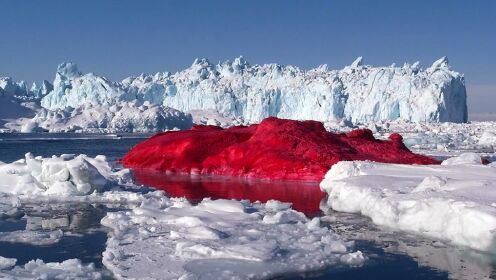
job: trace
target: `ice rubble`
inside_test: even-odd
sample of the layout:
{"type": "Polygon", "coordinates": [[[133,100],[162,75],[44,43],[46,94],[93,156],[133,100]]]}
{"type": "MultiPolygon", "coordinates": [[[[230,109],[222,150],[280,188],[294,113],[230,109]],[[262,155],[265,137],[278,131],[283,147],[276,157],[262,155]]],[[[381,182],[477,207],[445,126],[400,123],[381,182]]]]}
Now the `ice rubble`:
{"type": "Polygon", "coordinates": [[[339,211],[360,213],[371,218],[374,223],[395,229],[409,231],[448,241],[478,250],[495,253],[494,245],[496,226],[496,164],[483,165],[479,156],[474,154],[465,154],[449,159],[439,166],[423,166],[376,163],[364,161],[341,162],[333,166],[321,183],[321,189],[329,193],[325,207],[339,211]]]}
{"type": "Polygon", "coordinates": [[[406,64],[402,67],[375,67],[364,65],[361,59],[340,70],[330,70],[324,65],[308,71],[302,70],[294,66],[283,66],[275,64],[251,65],[240,57],[233,60],[215,65],[204,59],[198,59],[188,68],[175,74],[163,73],[147,76],[130,77],[119,83],[115,83],[94,74],[81,74],[74,63],[66,63],[59,65],[54,83],[54,89],[42,99],[41,104],[44,108],[52,110],[70,107],[77,108],[85,104],[91,103],[109,106],[121,101],[137,100],[142,102],[146,101],[174,108],[181,111],[202,110],[212,110],[229,117],[241,118],[250,123],[258,122],[269,116],[293,119],[310,119],[322,121],[345,118],[354,122],[393,119],[434,122],[442,121],[461,122],[467,121],[466,95],[464,76],[449,69],[447,59],[443,57],[424,70],[420,69],[417,62],[412,65],[406,64]]]}
{"type": "Polygon", "coordinates": [[[86,265],[82,264],[80,260],[76,259],[71,259],[58,263],[56,262],[46,263],[39,259],[31,261],[22,266],[15,266],[17,260],[13,258],[5,258],[0,256],[0,279],[68,279],[76,279],[80,280],[89,279],[102,279],[102,273],[96,270],[94,264],[90,264],[86,265]]]}
{"type": "Polygon", "coordinates": [[[6,127],[15,131],[26,132],[48,131],[51,132],[82,132],[101,133],[132,132],[136,133],[168,130],[187,129],[192,126],[192,118],[190,114],[186,114],[171,108],[160,105],[155,105],[145,102],[141,105],[136,102],[120,102],[110,106],[98,105],[90,103],[82,105],[75,109],[70,107],[63,109],[48,110],[43,108],[39,110],[32,119],[21,119],[15,122],[7,124],[6,127]]]}
{"type": "Polygon", "coordinates": [[[479,122],[475,121],[467,123],[415,123],[398,120],[394,121],[366,122],[365,123],[353,124],[345,122],[328,122],[324,123],[327,130],[335,132],[348,132],[354,129],[369,128],[377,139],[387,139],[391,133],[399,133],[403,138],[403,142],[409,149],[426,154],[431,154],[447,156],[457,155],[464,152],[475,152],[489,154],[494,152],[496,147],[496,121],[491,121],[479,122]]]}
{"type": "Polygon", "coordinates": [[[193,205],[183,198],[172,199],[165,197],[143,200],[141,206],[128,211],[110,213],[102,220],[102,224],[112,229],[103,258],[103,263],[118,278],[139,278],[145,275],[151,279],[237,279],[266,278],[286,273],[308,271],[322,269],[329,265],[338,263],[358,265],[365,260],[360,251],[350,252],[351,243],[346,242],[326,227],[321,227],[318,217],[310,220],[301,213],[290,209],[288,204],[272,201],[262,204],[252,204],[245,201],[205,199],[197,205],[193,205]]]}
{"type": "Polygon", "coordinates": [[[94,192],[101,192],[110,182],[118,180],[119,174],[114,173],[105,156],[97,156],[94,158],[84,155],[69,155],[53,156],[50,158],[34,157],[31,153],[27,153],[24,159],[19,160],[9,164],[0,163],[0,192],[17,195],[35,196],[40,194],[58,196],[88,195],[94,192]]]}

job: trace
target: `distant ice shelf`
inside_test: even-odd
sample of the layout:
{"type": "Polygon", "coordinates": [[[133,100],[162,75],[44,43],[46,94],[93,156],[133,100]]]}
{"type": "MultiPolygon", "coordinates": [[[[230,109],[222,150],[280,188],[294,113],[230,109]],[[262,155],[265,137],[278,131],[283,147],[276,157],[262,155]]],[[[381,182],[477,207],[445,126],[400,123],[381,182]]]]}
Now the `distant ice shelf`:
{"type": "MultiPolygon", "coordinates": [[[[45,81],[40,85],[33,85],[29,91],[24,82],[15,83],[9,78],[0,78],[0,95],[5,99],[14,99],[20,103],[30,102],[42,107],[42,118],[24,113],[26,119],[15,121],[9,128],[15,131],[33,131],[37,130],[56,131],[65,131],[80,125],[83,132],[87,126],[91,128],[129,131],[129,125],[111,128],[112,119],[105,113],[115,106],[125,103],[131,103],[138,107],[143,105],[160,107],[165,111],[174,109],[185,113],[194,112],[195,116],[216,114],[230,123],[256,123],[269,116],[303,120],[310,119],[324,122],[344,119],[356,123],[387,120],[401,120],[415,122],[467,122],[466,90],[464,76],[450,69],[447,58],[443,57],[425,69],[421,69],[418,62],[397,67],[393,65],[384,67],[364,66],[362,57],[340,70],[331,70],[325,65],[306,71],[294,66],[286,66],[275,64],[251,65],[241,56],[231,61],[213,64],[206,59],[196,59],[191,67],[173,74],[166,72],[127,78],[120,82],[115,82],[92,73],[82,74],[74,63],[63,63],[58,66],[53,85],[45,81]],[[86,118],[83,112],[88,106],[101,109],[90,118],[95,122],[76,124],[77,120],[86,118]]],[[[164,114],[150,114],[152,126],[132,126],[137,131],[153,131],[170,129],[160,120],[164,114]]],[[[123,117],[136,118],[135,110],[123,117]]],[[[0,115],[0,120],[8,117],[0,115]]],[[[131,121],[123,123],[137,123],[131,121]]],[[[0,99],[2,103],[8,102],[0,99]]]]}

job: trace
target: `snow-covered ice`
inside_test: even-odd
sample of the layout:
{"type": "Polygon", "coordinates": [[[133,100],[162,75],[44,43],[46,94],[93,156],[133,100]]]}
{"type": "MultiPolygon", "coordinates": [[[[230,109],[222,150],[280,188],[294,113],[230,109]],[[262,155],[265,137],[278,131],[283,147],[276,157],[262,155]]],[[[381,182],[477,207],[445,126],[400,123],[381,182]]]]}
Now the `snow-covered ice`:
{"type": "Polygon", "coordinates": [[[321,226],[318,218],[308,219],[303,214],[289,208],[289,204],[272,201],[262,204],[252,204],[245,201],[205,199],[196,206],[181,198],[156,197],[142,201],[141,206],[128,211],[108,213],[101,223],[111,229],[103,257],[103,263],[118,278],[139,278],[145,275],[152,279],[227,279],[268,278],[286,273],[319,270],[333,264],[360,265],[365,258],[360,251],[351,252],[352,243],[346,242],[331,230],[321,226]]]}
{"type": "Polygon", "coordinates": [[[39,259],[31,261],[21,266],[15,266],[17,260],[14,258],[5,258],[0,256],[0,279],[57,279],[63,280],[64,279],[71,280],[102,279],[102,273],[97,270],[93,264],[83,265],[79,259],[70,259],[59,263],[57,262],[52,262],[46,263],[39,259]]]}
{"type": "Polygon", "coordinates": [[[341,162],[333,166],[321,183],[321,189],[328,193],[327,203],[322,207],[347,212],[360,213],[371,218],[374,223],[395,229],[409,231],[448,241],[478,250],[496,253],[494,241],[496,236],[496,164],[483,165],[479,155],[473,154],[463,154],[458,157],[452,158],[437,166],[422,166],[378,163],[363,161],[341,162]]]}

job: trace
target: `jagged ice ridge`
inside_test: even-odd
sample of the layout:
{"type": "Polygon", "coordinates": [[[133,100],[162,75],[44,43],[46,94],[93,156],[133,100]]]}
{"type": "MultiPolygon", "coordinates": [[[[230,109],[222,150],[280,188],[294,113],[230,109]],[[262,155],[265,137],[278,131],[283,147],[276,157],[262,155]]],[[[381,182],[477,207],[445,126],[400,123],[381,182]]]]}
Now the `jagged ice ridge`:
{"type": "Polygon", "coordinates": [[[307,71],[294,66],[283,66],[275,64],[250,65],[241,57],[234,60],[214,65],[205,59],[196,59],[191,67],[174,74],[166,73],[126,78],[121,82],[115,83],[94,74],[81,74],[74,63],[66,63],[59,65],[54,83],[54,90],[41,100],[41,105],[48,109],[59,109],[69,107],[78,107],[86,103],[110,105],[120,101],[131,101],[136,99],[174,108],[181,111],[200,110],[214,110],[224,115],[242,118],[249,122],[257,122],[269,116],[293,119],[312,119],[322,121],[345,118],[355,122],[402,119],[417,122],[467,122],[466,89],[463,75],[449,69],[447,58],[443,57],[424,70],[420,69],[419,64],[406,64],[402,67],[374,67],[363,64],[361,57],[350,65],[341,70],[329,70],[326,65],[307,71]]]}

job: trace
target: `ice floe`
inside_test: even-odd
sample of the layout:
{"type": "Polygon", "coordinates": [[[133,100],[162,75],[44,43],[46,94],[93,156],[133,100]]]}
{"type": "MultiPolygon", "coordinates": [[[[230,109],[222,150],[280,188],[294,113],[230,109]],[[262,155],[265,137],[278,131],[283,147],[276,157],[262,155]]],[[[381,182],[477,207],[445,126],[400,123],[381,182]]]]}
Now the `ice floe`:
{"type": "Polygon", "coordinates": [[[54,156],[50,158],[34,157],[31,153],[27,153],[25,158],[9,164],[0,164],[0,192],[20,195],[25,194],[29,195],[42,194],[62,196],[77,195],[86,195],[95,192],[101,192],[108,184],[113,175],[110,167],[104,156],[99,156],[92,158],[85,155],[68,155],[54,156]]]}
{"type": "Polygon", "coordinates": [[[395,229],[409,231],[448,241],[478,250],[496,253],[494,241],[496,236],[496,165],[482,165],[482,160],[476,154],[464,154],[449,160],[438,166],[424,166],[378,163],[363,161],[341,162],[333,166],[321,183],[321,189],[328,193],[327,203],[322,207],[347,212],[360,213],[371,218],[374,223],[395,229]]]}
{"type": "Polygon", "coordinates": [[[139,278],[145,275],[152,279],[230,279],[265,278],[277,276],[282,274],[318,270],[334,264],[360,265],[365,258],[360,251],[351,252],[352,242],[347,242],[328,228],[320,226],[319,218],[308,219],[301,213],[289,208],[289,204],[272,201],[262,204],[231,200],[215,200],[205,199],[197,205],[190,204],[187,200],[179,198],[156,197],[144,200],[140,206],[131,210],[110,213],[102,220],[102,224],[111,228],[106,250],[103,254],[103,263],[118,278],[139,278]]]}
{"type": "Polygon", "coordinates": [[[57,262],[52,262],[46,263],[41,260],[33,260],[21,266],[15,266],[17,260],[14,258],[5,258],[0,256],[0,279],[68,279],[76,279],[80,280],[87,279],[102,279],[102,273],[95,269],[94,264],[83,264],[79,259],[70,259],[59,263],[57,262]]]}
{"type": "Polygon", "coordinates": [[[17,230],[19,231],[0,232],[0,242],[25,243],[39,246],[48,245],[56,243],[60,241],[64,234],[61,230],[49,231],[41,231],[21,230],[17,230]]]}

